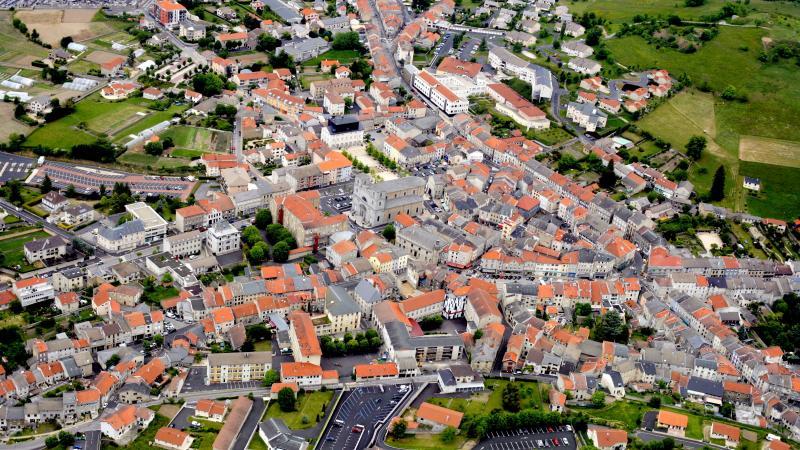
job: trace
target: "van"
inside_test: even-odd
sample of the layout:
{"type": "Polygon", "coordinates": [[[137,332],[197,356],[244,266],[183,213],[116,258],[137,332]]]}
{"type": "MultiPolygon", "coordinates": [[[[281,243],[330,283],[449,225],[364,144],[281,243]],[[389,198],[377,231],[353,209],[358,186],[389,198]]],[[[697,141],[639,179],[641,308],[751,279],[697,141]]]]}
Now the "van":
{"type": "Polygon", "coordinates": [[[340,427],[344,425],[344,421],[340,419],[336,419],[334,422],[334,425],[340,427]]]}

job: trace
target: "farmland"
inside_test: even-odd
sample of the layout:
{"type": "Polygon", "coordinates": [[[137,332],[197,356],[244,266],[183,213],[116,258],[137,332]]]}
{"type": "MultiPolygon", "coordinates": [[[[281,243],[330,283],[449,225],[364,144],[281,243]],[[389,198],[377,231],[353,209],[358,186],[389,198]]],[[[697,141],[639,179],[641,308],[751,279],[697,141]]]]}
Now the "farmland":
{"type": "Polygon", "coordinates": [[[53,45],[58,45],[60,39],[64,36],[71,36],[77,41],[87,40],[100,35],[113,32],[114,28],[109,22],[101,21],[95,21],[96,9],[85,9],[51,10],[43,9],[44,10],[22,11],[17,12],[15,16],[24,22],[31,29],[36,29],[39,33],[43,42],[53,45]]]}

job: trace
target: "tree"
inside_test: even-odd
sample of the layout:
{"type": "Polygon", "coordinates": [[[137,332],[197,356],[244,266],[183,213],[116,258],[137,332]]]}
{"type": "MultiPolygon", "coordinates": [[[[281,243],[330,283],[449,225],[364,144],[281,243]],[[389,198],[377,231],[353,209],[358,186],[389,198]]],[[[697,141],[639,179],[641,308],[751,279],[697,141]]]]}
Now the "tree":
{"type": "Polygon", "coordinates": [[[592,396],[591,399],[592,405],[597,408],[601,407],[605,405],[605,400],[606,396],[605,392],[604,392],[600,390],[596,390],[592,396]]]}
{"type": "Polygon", "coordinates": [[[120,357],[118,354],[114,354],[107,360],[106,365],[107,369],[116,365],[120,362],[120,357]]]}
{"type": "Polygon", "coordinates": [[[280,263],[286,262],[288,259],[290,248],[288,244],[284,241],[280,241],[273,247],[272,252],[272,256],[274,261],[280,263]]]}
{"type": "Polygon", "coordinates": [[[260,51],[267,52],[271,52],[280,46],[281,42],[270,34],[268,33],[264,33],[259,35],[257,44],[256,49],[260,51]]]}
{"type": "Polygon", "coordinates": [[[145,152],[150,155],[159,156],[163,153],[164,148],[162,142],[148,142],[144,147],[145,152]]]}
{"type": "Polygon", "coordinates": [[[518,384],[512,383],[507,384],[503,391],[502,396],[502,404],[504,410],[512,412],[516,412],[520,410],[521,397],[518,384]]]}
{"type": "Polygon", "coordinates": [[[268,258],[269,254],[269,247],[267,243],[262,241],[256,243],[248,252],[248,257],[251,262],[258,263],[262,262],[268,258]]]}
{"type": "Polygon", "coordinates": [[[405,435],[407,431],[407,425],[406,421],[401,418],[397,420],[393,426],[390,432],[392,437],[396,439],[402,439],[405,435]]]}
{"type": "Polygon", "coordinates": [[[57,436],[52,436],[52,435],[47,437],[45,441],[45,445],[48,449],[57,447],[59,444],[59,440],[57,436]]]}
{"type": "Polygon", "coordinates": [[[592,27],[587,31],[585,43],[590,46],[595,46],[599,44],[602,33],[599,27],[592,27]]]}
{"type": "Polygon", "coordinates": [[[73,42],[73,38],[70,36],[64,36],[66,37],[62,37],[60,41],[60,46],[65,49],[67,48],[69,44],[73,42]]]}
{"type": "Polygon", "coordinates": [[[270,65],[274,68],[289,68],[290,70],[294,69],[295,65],[294,61],[292,56],[282,50],[277,53],[272,53],[269,58],[270,65]]]}
{"type": "Polygon", "coordinates": [[[453,426],[449,426],[443,430],[440,436],[441,441],[444,443],[451,443],[455,440],[456,434],[456,430],[453,426]]]}
{"type": "Polygon", "coordinates": [[[618,178],[614,171],[614,163],[612,160],[602,171],[600,175],[599,182],[600,187],[607,189],[613,189],[617,182],[618,178]]]}
{"type": "Polygon", "coordinates": [[[22,204],[23,200],[21,193],[21,184],[19,180],[12,180],[7,182],[4,191],[4,195],[8,201],[16,205],[22,204]]]}
{"type": "Polygon", "coordinates": [[[621,343],[627,343],[629,338],[628,326],[617,311],[610,310],[598,320],[592,331],[592,339],[599,341],[609,341],[621,343]]]}
{"type": "Polygon", "coordinates": [[[592,310],[591,305],[590,303],[577,303],[575,308],[576,314],[576,315],[581,316],[588,316],[592,314],[592,310]]]}
{"type": "Polygon", "coordinates": [[[61,446],[65,448],[71,446],[75,441],[75,436],[72,434],[68,432],[64,431],[60,431],[58,435],[58,440],[61,446]]]}
{"type": "Polygon", "coordinates": [[[192,86],[194,90],[206,96],[213,96],[221,93],[224,87],[224,83],[223,79],[214,73],[199,73],[192,78],[192,86]]]}
{"type": "Polygon", "coordinates": [[[42,182],[41,189],[41,193],[45,194],[49,192],[53,189],[52,181],[49,176],[49,175],[46,174],[42,182]]]}
{"type": "Polygon", "coordinates": [[[158,347],[159,347],[163,346],[164,341],[164,337],[160,334],[157,334],[153,336],[153,343],[158,347]]]}
{"type": "Polygon", "coordinates": [[[725,170],[723,166],[719,166],[714,176],[710,192],[710,199],[713,201],[718,201],[722,200],[725,196],[725,176],[726,178],[725,170]]]}
{"type": "Polygon", "coordinates": [[[693,160],[696,161],[700,159],[704,150],[705,150],[707,145],[707,141],[705,137],[696,135],[695,136],[691,136],[685,147],[687,156],[693,160]]]}
{"type": "Polygon", "coordinates": [[[263,241],[262,235],[256,226],[250,225],[245,228],[242,232],[242,241],[243,241],[250,246],[255,246],[256,243],[263,241]]]}
{"type": "Polygon", "coordinates": [[[271,212],[266,209],[262,209],[257,212],[255,219],[255,226],[260,229],[265,230],[268,225],[272,224],[272,219],[271,212]]]}
{"type": "Polygon", "coordinates": [[[280,375],[277,370],[271,369],[266,372],[264,376],[263,385],[267,387],[271,386],[271,385],[280,381],[280,375]]]}
{"type": "Polygon", "coordinates": [[[654,395],[649,399],[648,403],[648,407],[649,406],[656,409],[660,408],[661,404],[661,399],[658,395],[654,395]]]}
{"type": "Polygon", "coordinates": [[[288,387],[283,387],[278,393],[278,403],[281,411],[286,412],[290,412],[296,410],[296,399],[294,391],[288,387]]]}
{"type": "Polygon", "coordinates": [[[360,41],[359,36],[357,32],[343,32],[335,35],[332,45],[332,49],[337,50],[355,50],[361,53],[364,53],[364,48],[360,41]]]}
{"type": "Polygon", "coordinates": [[[476,341],[482,338],[483,334],[484,334],[482,330],[483,329],[480,329],[476,330],[473,336],[473,339],[476,341]]]}
{"type": "Polygon", "coordinates": [[[14,112],[14,116],[16,119],[20,119],[26,115],[26,110],[23,104],[20,103],[15,106],[14,112]]]}
{"type": "Polygon", "coordinates": [[[396,232],[395,228],[393,224],[388,224],[384,229],[382,233],[383,237],[389,241],[394,241],[396,236],[396,232]]]}

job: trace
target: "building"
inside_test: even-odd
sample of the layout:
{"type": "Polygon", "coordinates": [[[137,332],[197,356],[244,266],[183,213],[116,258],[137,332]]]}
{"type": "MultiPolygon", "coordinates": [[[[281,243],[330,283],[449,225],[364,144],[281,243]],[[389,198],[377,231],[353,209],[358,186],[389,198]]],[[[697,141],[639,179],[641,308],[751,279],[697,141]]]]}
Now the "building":
{"type": "Polygon", "coordinates": [[[595,425],[589,425],[587,431],[587,435],[592,442],[594,446],[601,450],[623,450],[627,447],[628,435],[626,431],[622,430],[603,427],[595,425]]]}
{"type": "Polygon", "coordinates": [[[81,289],[86,285],[86,276],[81,268],[77,267],[71,267],[73,268],[68,268],[54,272],[51,278],[51,282],[55,290],[61,292],[66,292],[81,289]]]}
{"type": "Polygon", "coordinates": [[[223,422],[228,406],[226,401],[218,401],[206,399],[202,399],[197,401],[195,408],[195,416],[207,419],[208,420],[216,422],[223,422]]]}
{"type": "Polygon", "coordinates": [[[212,445],[212,450],[231,450],[236,442],[243,426],[253,407],[253,401],[246,397],[242,396],[232,401],[228,418],[222,428],[218,433],[212,445]]]}
{"type": "Polygon", "coordinates": [[[207,246],[212,254],[218,256],[234,252],[240,250],[240,244],[241,232],[227,221],[220,221],[206,231],[207,241],[207,246]]]}
{"type": "Polygon", "coordinates": [[[281,419],[270,418],[260,423],[258,433],[262,440],[267,444],[267,448],[272,449],[301,450],[306,450],[310,444],[304,438],[293,434],[281,419]]]}
{"type": "Polygon", "coordinates": [[[417,410],[416,415],[416,420],[421,424],[429,426],[433,433],[438,433],[449,427],[458,429],[464,414],[460,412],[456,411],[426,402],[423,402],[417,410]]]}
{"type": "Polygon", "coordinates": [[[353,373],[356,381],[363,381],[389,379],[399,378],[399,371],[396,363],[388,362],[389,363],[369,364],[358,364],[353,366],[353,373]]]}
{"type": "Polygon", "coordinates": [[[103,435],[109,438],[119,445],[123,445],[134,437],[141,430],[145,429],[155,417],[155,412],[145,407],[138,407],[134,405],[123,405],[112,411],[100,420],[100,430],[103,435]]]}
{"type": "Polygon", "coordinates": [[[328,145],[331,149],[346,149],[352,147],[359,147],[364,145],[364,131],[359,122],[355,116],[337,116],[330,119],[327,126],[323,127],[320,136],[323,142],[328,145]]]}
{"type": "Polygon", "coordinates": [[[543,67],[532,64],[520,58],[505,48],[500,46],[496,46],[489,50],[488,60],[489,64],[495,69],[514,75],[531,84],[533,97],[539,99],[551,99],[553,92],[553,84],[554,77],[550,71],[543,67]]]}
{"type": "Polygon", "coordinates": [[[681,414],[665,410],[660,410],[657,416],[656,424],[657,428],[662,429],[667,433],[674,436],[683,437],[685,434],[686,429],[688,425],[688,416],[681,414]]]}
{"type": "Polygon", "coordinates": [[[738,448],[740,441],[741,431],[738,427],[718,422],[712,422],[709,437],[713,439],[720,439],[725,441],[725,446],[729,448],[738,448]]]}
{"type": "Polygon", "coordinates": [[[292,311],[288,317],[290,322],[289,335],[293,356],[295,362],[307,362],[319,366],[322,354],[321,348],[319,343],[314,325],[309,314],[302,311],[292,311]]]}
{"type": "Polygon", "coordinates": [[[112,228],[101,226],[97,231],[97,245],[104,250],[110,253],[117,253],[131,250],[145,244],[145,226],[141,220],[135,219],[123,223],[112,228]]]}
{"type": "Polygon", "coordinates": [[[323,328],[325,332],[318,334],[332,335],[336,335],[357,330],[359,329],[361,318],[361,310],[356,302],[350,294],[343,287],[337,286],[328,286],[325,299],[325,313],[327,318],[327,322],[323,328]]]}
{"type": "Polygon", "coordinates": [[[44,209],[51,212],[55,212],[69,205],[68,199],[62,195],[57,191],[54,190],[47,193],[42,199],[41,204],[44,209]]]}
{"type": "Polygon", "coordinates": [[[48,261],[60,258],[66,255],[68,242],[60,236],[52,236],[45,238],[32,241],[25,243],[23,247],[26,260],[32,264],[39,261],[48,261]]]}
{"type": "Polygon", "coordinates": [[[153,445],[157,447],[173,450],[188,450],[191,446],[194,440],[192,436],[185,432],[172,427],[161,427],[156,433],[154,438],[153,445]]]}
{"type": "Polygon", "coordinates": [[[207,375],[206,384],[225,383],[231,382],[246,381],[263,380],[265,373],[272,368],[272,352],[246,352],[244,353],[215,353],[209,354],[206,364],[208,377],[207,375]]]}
{"type": "Polygon", "coordinates": [[[308,191],[300,193],[273,197],[270,207],[273,216],[292,234],[299,246],[304,247],[312,247],[314,251],[327,244],[331,235],[348,229],[347,217],[342,214],[325,216],[319,208],[320,198],[319,191],[308,191]]]}
{"type": "Polygon", "coordinates": [[[204,234],[198,230],[193,230],[170,236],[163,240],[162,250],[171,254],[177,257],[182,257],[190,255],[198,254],[202,251],[204,234]]]}
{"type": "Polygon", "coordinates": [[[593,132],[601,129],[605,127],[607,122],[607,115],[592,104],[587,103],[569,102],[567,109],[567,117],[579,126],[589,132],[593,132]]]}
{"type": "Polygon", "coordinates": [[[163,0],[152,3],[151,7],[151,13],[160,24],[169,28],[175,28],[183,21],[187,20],[188,12],[185,7],[176,1],[166,0],[163,0]]]}
{"type": "Polygon", "coordinates": [[[144,228],[144,239],[146,244],[156,242],[163,240],[166,235],[168,223],[150,206],[143,202],[136,202],[125,206],[126,211],[136,219],[140,220],[144,228]]]}
{"type": "Polygon", "coordinates": [[[12,288],[12,292],[19,300],[22,306],[25,307],[41,302],[53,300],[55,296],[53,287],[48,279],[36,277],[15,281],[12,288]]]}
{"type": "Polygon", "coordinates": [[[370,176],[365,174],[361,174],[356,177],[352,199],[352,218],[360,227],[371,228],[393,222],[397,215],[402,214],[417,216],[423,212],[423,197],[425,190],[425,180],[421,178],[412,176],[390,181],[374,182],[370,176]]]}
{"type": "Polygon", "coordinates": [[[416,89],[442,111],[449,115],[453,115],[467,112],[469,107],[469,102],[467,98],[463,98],[459,96],[427,70],[423,69],[414,77],[413,84],[416,89]]]}

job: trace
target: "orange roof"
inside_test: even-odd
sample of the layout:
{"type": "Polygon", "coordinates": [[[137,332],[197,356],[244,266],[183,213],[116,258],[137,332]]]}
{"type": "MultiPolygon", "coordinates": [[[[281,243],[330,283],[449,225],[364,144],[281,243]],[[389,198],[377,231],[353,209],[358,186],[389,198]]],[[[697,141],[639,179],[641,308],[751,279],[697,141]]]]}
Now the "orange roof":
{"type": "Polygon", "coordinates": [[[403,311],[407,313],[413,311],[438,303],[443,302],[445,298],[445,290],[435,290],[400,302],[403,311]]]}
{"type": "Polygon", "coordinates": [[[463,413],[446,408],[426,402],[423,402],[417,410],[416,416],[418,420],[426,420],[447,426],[451,426],[455,428],[459,427],[463,417],[463,413]]]}
{"type": "Polygon", "coordinates": [[[14,283],[15,287],[19,289],[24,288],[30,287],[39,284],[46,283],[47,281],[46,279],[38,277],[34,277],[22,280],[19,280],[14,283]]]}
{"type": "Polygon", "coordinates": [[[143,379],[147,385],[153,384],[158,377],[163,374],[166,369],[164,362],[159,358],[154,358],[146,364],[139,369],[134,375],[143,379]]]}
{"type": "Polygon", "coordinates": [[[76,399],[78,404],[86,404],[98,402],[101,398],[101,394],[99,390],[95,389],[87,389],[80,391],[76,391],[76,399]]]}
{"type": "Polygon", "coordinates": [[[207,399],[198,400],[196,405],[195,410],[204,412],[210,416],[220,415],[224,415],[227,408],[225,402],[218,401],[207,399]]]}
{"type": "Polygon", "coordinates": [[[99,390],[102,395],[109,393],[118,380],[118,378],[109,372],[103,371],[97,375],[92,384],[99,390]]]}
{"type": "Polygon", "coordinates": [[[167,0],[157,2],[158,7],[166,11],[175,11],[184,10],[185,8],[184,6],[176,2],[171,1],[167,0]]]}
{"type": "Polygon", "coordinates": [[[179,430],[175,428],[167,427],[163,427],[159,429],[155,435],[155,442],[163,442],[176,447],[182,447],[186,441],[190,436],[189,434],[183,431],[179,430]]]}
{"type": "Polygon", "coordinates": [[[232,322],[234,321],[234,317],[233,310],[229,307],[223,307],[212,311],[213,319],[215,324],[218,324],[232,322]]]}
{"type": "Polygon", "coordinates": [[[360,364],[354,366],[354,372],[357,378],[363,378],[391,376],[396,376],[400,374],[396,363],[390,362],[391,363],[375,364],[360,364]]]}
{"type": "Polygon", "coordinates": [[[627,444],[628,436],[627,432],[624,430],[600,427],[590,425],[588,429],[596,435],[596,444],[601,448],[613,447],[619,444],[627,444]]]}
{"type": "Polygon", "coordinates": [[[313,324],[309,315],[302,311],[296,310],[289,314],[289,318],[291,326],[296,336],[303,356],[322,356],[322,351],[313,324]]]}
{"type": "Polygon", "coordinates": [[[281,364],[280,372],[283,377],[301,377],[322,376],[322,368],[319,366],[311,363],[303,362],[288,362],[281,364]]]}
{"type": "Polygon", "coordinates": [[[722,423],[716,422],[712,422],[711,432],[712,434],[721,435],[725,436],[728,440],[734,441],[738,441],[740,437],[740,429],[734,426],[722,423]]]}
{"type": "Polygon", "coordinates": [[[685,428],[688,426],[688,416],[670,411],[664,410],[660,410],[658,416],[658,423],[670,426],[685,428]]]}
{"type": "Polygon", "coordinates": [[[271,393],[276,393],[280,392],[283,388],[290,388],[295,393],[299,392],[299,385],[295,382],[289,382],[285,383],[273,383],[271,387],[271,393]]]}

